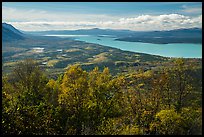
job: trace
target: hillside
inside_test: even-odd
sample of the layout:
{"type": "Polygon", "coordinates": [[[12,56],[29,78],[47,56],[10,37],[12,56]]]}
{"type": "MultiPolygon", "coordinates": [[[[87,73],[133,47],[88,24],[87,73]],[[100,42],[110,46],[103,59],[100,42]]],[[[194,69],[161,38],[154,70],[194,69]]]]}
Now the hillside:
{"type": "Polygon", "coordinates": [[[96,44],[87,43],[79,41],[72,40],[55,37],[31,36],[26,35],[25,39],[22,39],[20,34],[19,36],[15,31],[8,30],[10,31],[2,31],[3,35],[15,34],[15,39],[21,39],[16,41],[10,41],[3,43],[2,58],[3,65],[2,68],[3,73],[10,72],[15,65],[19,61],[23,60],[26,58],[31,58],[37,60],[40,65],[54,74],[60,74],[64,72],[66,67],[73,64],[80,64],[83,69],[90,70],[94,68],[95,66],[99,66],[99,69],[103,69],[105,67],[109,67],[112,74],[128,71],[128,67],[135,67],[136,69],[140,68],[139,66],[149,69],[157,64],[159,66],[160,63],[156,63],[157,61],[162,62],[169,60],[165,57],[133,52],[123,51],[119,49],[108,47],[96,44]]]}
{"type": "Polygon", "coordinates": [[[6,23],[2,23],[2,42],[5,42],[19,40],[23,40],[24,38],[23,33],[22,33],[11,25],[6,23]]]}
{"type": "Polygon", "coordinates": [[[178,59],[133,52],[125,51],[115,48],[63,38],[54,37],[32,36],[27,36],[23,39],[19,38],[20,34],[14,30],[8,28],[4,28],[3,35],[16,36],[14,41],[13,39],[3,43],[2,54],[2,130],[2,134],[61,135],[133,135],[143,135],[192,134],[202,134],[202,59],[178,59]]]}
{"type": "MultiPolygon", "coordinates": [[[[110,68],[106,68],[99,70],[97,66],[90,71],[86,71],[78,65],[69,66],[64,73],[60,75],[54,80],[46,75],[46,69],[41,68],[36,61],[28,59],[15,65],[15,68],[10,75],[2,77],[2,133],[11,135],[15,134],[48,135],[134,135],[169,135],[174,134],[183,135],[202,135],[202,78],[197,76],[202,76],[202,65],[192,60],[191,61],[180,59],[173,60],[166,65],[169,65],[158,70],[150,70],[146,71],[143,69],[136,71],[126,73],[122,73],[113,76],[109,72],[110,68]]],[[[50,76],[54,74],[49,72],[50,76]]]]}
{"type": "MultiPolygon", "coordinates": [[[[162,63],[168,62],[169,58],[147,54],[138,53],[125,51],[118,49],[95,44],[72,40],[67,38],[51,37],[38,36],[34,36],[26,34],[26,35],[22,33],[10,25],[5,25],[1,24],[4,26],[3,32],[2,30],[3,37],[8,36],[15,40],[11,40],[3,43],[2,58],[3,65],[2,70],[4,72],[10,72],[17,62],[25,59],[26,58],[32,58],[37,60],[39,64],[45,67],[48,71],[53,73],[57,75],[63,73],[65,68],[70,65],[76,64],[80,64],[83,69],[90,70],[97,66],[102,70],[105,67],[109,67],[112,74],[118,74],[116,73],[126,72],[130,70],[129,68],[139,69],[140,68],[144,68],[147,70],[152,68],[156,68],[165,65],[162,63]],[[42,49],[40,52],[35,49],[42,49]]],[[[99,31],[99,29],[89,30],[92,31],[99,31]]]]}

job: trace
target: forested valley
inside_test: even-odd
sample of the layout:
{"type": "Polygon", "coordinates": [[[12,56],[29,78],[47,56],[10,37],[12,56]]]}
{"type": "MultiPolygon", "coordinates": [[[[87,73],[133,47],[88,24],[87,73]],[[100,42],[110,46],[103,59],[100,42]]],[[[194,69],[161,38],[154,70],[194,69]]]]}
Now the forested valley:
{"type": "Polygon", "coordinates": [[[78,65],[72,65],[68,67],[66,71],[55,79],[47,76],[45,71],[35,60],[29,59],[23,61],[17,64],[9,75],[3,75],[2,80],[2,134],[37,135],[178,135],[202,135],[202,67],[197,65],[192,62],[187,64],[184,58],[173,59],[173,65],[166,66],[155,70],[154,69],[148,70],[142,69],[126,73],[121,73],[114,75],[109,72],[111,68],[106,67],[101,71],[97,66],[92,70],[84,70],[78,65]]]}

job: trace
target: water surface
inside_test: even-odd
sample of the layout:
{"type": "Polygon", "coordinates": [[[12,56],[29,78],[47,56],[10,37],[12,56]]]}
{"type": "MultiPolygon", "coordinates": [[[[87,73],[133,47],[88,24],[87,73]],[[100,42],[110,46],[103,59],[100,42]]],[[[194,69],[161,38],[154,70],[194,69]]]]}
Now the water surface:
{"type": "Polygon", "coordinates": [[[53,35],[51,36],[66,37],[70,37],[74,39],[75,40],[83,41],[85,42],[103,45],[103,46],[107,46],[121,49],[121,50],[137,52],[150,54],[163,56],[168,57],[174,57],[193,58],[202,58],[202,44],[181,43],[165,44],[155,44],[151,43],[133,42],[120,41],[114,40],[117,38],[111,37],[102,36],[104,37],[88,35],[53,35]]]}

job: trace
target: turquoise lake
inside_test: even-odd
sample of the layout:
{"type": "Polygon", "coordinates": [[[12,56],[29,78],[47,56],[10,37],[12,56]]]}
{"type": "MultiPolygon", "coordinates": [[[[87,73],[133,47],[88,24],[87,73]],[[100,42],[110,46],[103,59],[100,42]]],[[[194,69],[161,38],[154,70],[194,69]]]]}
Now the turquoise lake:
{"type": "Polygon", "coordinates": [[[101,44],[99,45],[107,46],[120,49],[126,51],[130,51],[144,53],[150,54],[163,56],[168,57],[174,57],[193,58],[202,58],[202,44],[197,44],[183,43],[163,44],[142,43],[140,42],[134,42],[116,41],[114,37],[106,36],[101,37],[101,36],[81,35],[51,35],[53,36],[64,37],[68,37],[72,38],[76,40],[82,41],[90,43],[101,44]]]}

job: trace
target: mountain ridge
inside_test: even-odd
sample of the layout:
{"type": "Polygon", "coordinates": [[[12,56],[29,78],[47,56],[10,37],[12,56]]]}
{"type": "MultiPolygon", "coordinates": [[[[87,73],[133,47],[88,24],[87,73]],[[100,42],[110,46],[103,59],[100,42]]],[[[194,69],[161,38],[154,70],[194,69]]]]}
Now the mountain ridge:
{"type": "Polygon", "coordinates": [[[17,29],[11,25],[6,23],[2,23],[2,42],[5,42],[17,40],[22,40],[26,38],[22,35],[25,35],[17,29]]]}
{"type": "Polygon", "coordinates": [[[38,36],[47,35],[93,35],[97,36],[104,35],[109,35],[117,37],[114,39],[120,41],[135,42],[154,43],[158,44],[179,43],[202,43],[202,28],[192,27],[194,28],[183,28],[171,30],[159,31],[139,31],[125,30],[105,29],[95,28],[89,29],[69,30],[60,30],[40,31],[20,31],[11,25],[6,23],[2,23],[2,33],[3,41],[16,40],[24,39],[26,34],[27,35],[34,35],[38,36]]]}

